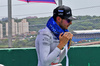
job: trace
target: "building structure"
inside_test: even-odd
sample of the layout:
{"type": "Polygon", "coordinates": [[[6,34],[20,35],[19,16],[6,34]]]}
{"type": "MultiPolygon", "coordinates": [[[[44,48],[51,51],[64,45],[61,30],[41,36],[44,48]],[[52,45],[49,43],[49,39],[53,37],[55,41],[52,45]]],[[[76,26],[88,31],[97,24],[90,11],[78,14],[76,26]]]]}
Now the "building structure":
{"type": "MultiPolygon", "coordinates": [[[[17,35],[15,34],[19,34],[18,33],[17,29],[18,31],[17,27],[17,24],[14,20],[13,18],[12,20],[12,36],[17,35]]],[[[8,36],[8,23],[6,23],[6,36],[8,36]]]]}
{"type": "Polygon", "coordinates": [[[4,38],[3,37],[3,27],[1,23],[0,25],[0,39],[4,38]]]}
{"type": "Polygon", "coordinates": [[[93,39],[97,39],[100,38],[100,30],[74,30],[73,33],[73,41],[76,42],[83,40],[93,39]]]}
{"type": "Polygon", "coordinates": [[[25,20],[27,19],[23,19],[22,21],[18,23],[18,33],[19,35],[23,34],[27,32],[29,32],[29,23],[25,20]]]}
{"type": "MultiPolygon", "coordinates": [[[[25,33],[28,32],[29,32],[29,23],[25,20],[27,19],[23,19],[20,23],[19,21],[18,23],[13,20],[15,19],[12,19],[12,36],[14,36],[18,34],[20,35],[25,33]]],[[[6,23],[6,36],[8,36],[8,23],[6,23]]]]}

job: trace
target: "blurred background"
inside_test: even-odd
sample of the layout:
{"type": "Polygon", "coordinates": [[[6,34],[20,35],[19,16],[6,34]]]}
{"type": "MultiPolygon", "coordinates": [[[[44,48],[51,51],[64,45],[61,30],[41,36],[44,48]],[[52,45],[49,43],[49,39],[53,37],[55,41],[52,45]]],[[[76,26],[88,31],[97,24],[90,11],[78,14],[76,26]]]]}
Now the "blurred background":
{"type": "MultiPolygon", "coordinates": [[[[12,5],[11,3],[12,9],[12,20],[11,18],[12,24],[12,42],[11,47],[15,48],[30,47],[35,47],[35,39],[37,35],[39,30],[45,27],[48,20],[52,15],[53,9],[57,7],[58,5],[58,0],[54,0],[56,1],[56,4],[42,3],[30,3],[24,2],[17,0],[12,0],[12,5]]],[[[72,45],[78,45],[76,46],[85,45],[89,45],[100,44],[100,0],[88,0],[84,1],[80,0],[62,0],[62,4],[67,6],[71,7],[73,15],[74,16],[78,19],[76,20],[74,20],[72,25],[69,27],[69,31],[73,33],[72,45]]],[[[9,47],[9,44],[8,39],[9,41],[8,34],[8,0],[0,0],[0,47],[2,48],[9,47]]]]}

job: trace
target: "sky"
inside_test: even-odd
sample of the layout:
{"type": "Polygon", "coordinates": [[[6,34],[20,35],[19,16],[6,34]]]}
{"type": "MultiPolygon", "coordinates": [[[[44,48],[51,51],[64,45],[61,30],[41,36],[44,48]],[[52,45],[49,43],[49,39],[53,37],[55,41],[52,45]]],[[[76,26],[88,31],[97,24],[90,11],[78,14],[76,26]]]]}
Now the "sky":
{"type": "MultiPolygon", "coordinates": [[[[45,17],[52,16],[53,9],[57,7],[58,5],[58,0],[55,0],[57,4],[45,3],[28,3],[16,0],[12,0],[12,18],[24,18],[30,16],[45,17]]],[[[100,16],[100,0],[62,0],[63,3],[61,4],[71,7],[73,16],[82,16],[86,15],[95,16],[93,15],[98,16],[100,16]]],[[[0,0],[0,19],[8,16],[8,5],[7,7],[8,3],[8,0],[0,0]]]]}

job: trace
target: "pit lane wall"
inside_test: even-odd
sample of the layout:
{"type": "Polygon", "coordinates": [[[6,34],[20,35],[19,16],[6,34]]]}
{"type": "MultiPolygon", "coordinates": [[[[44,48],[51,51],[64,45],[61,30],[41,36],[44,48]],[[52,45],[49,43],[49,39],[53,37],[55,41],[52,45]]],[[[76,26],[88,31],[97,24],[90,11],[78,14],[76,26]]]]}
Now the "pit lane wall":
{"type": "MultiPolygon", "coordinates": [[[[0,64],[3,64],[5,66],[37,66],[37,56],[35,48],[0,48],[0,64]]],[[[93,45],[95,46],[91,45],[93,46],[73,46],[70,48],[68,53],[69,59],[70,63],[69,61],[69,66],[100,66],[100,45],[93,45]]],[[[64,60],[62,62],[63,66],[66,66],[66,58],[64,58],[64,60]]]]}

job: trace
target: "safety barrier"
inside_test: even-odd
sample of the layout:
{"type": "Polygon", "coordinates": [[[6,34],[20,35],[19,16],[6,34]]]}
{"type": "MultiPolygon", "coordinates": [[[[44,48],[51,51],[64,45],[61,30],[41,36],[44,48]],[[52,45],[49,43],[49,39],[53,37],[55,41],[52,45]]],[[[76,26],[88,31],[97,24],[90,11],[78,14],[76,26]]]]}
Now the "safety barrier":
{"type": "MultiPolygon", "coordinates": [[[[4,65],[5,66],[37,66],[37,56],[35,48],[31,47],[33,48],[1,48],[0,51],[0,64],[4,65]]],[[[93,45],[91,46],[72,46],[69,50],[68,54],[69,58],[69,65],[72,66],[100,66],[100,45],[93,45]]],[[[63,66],[66,66],[66,58],[64,58],[64,60],[62,62],[63,66]]]]}

